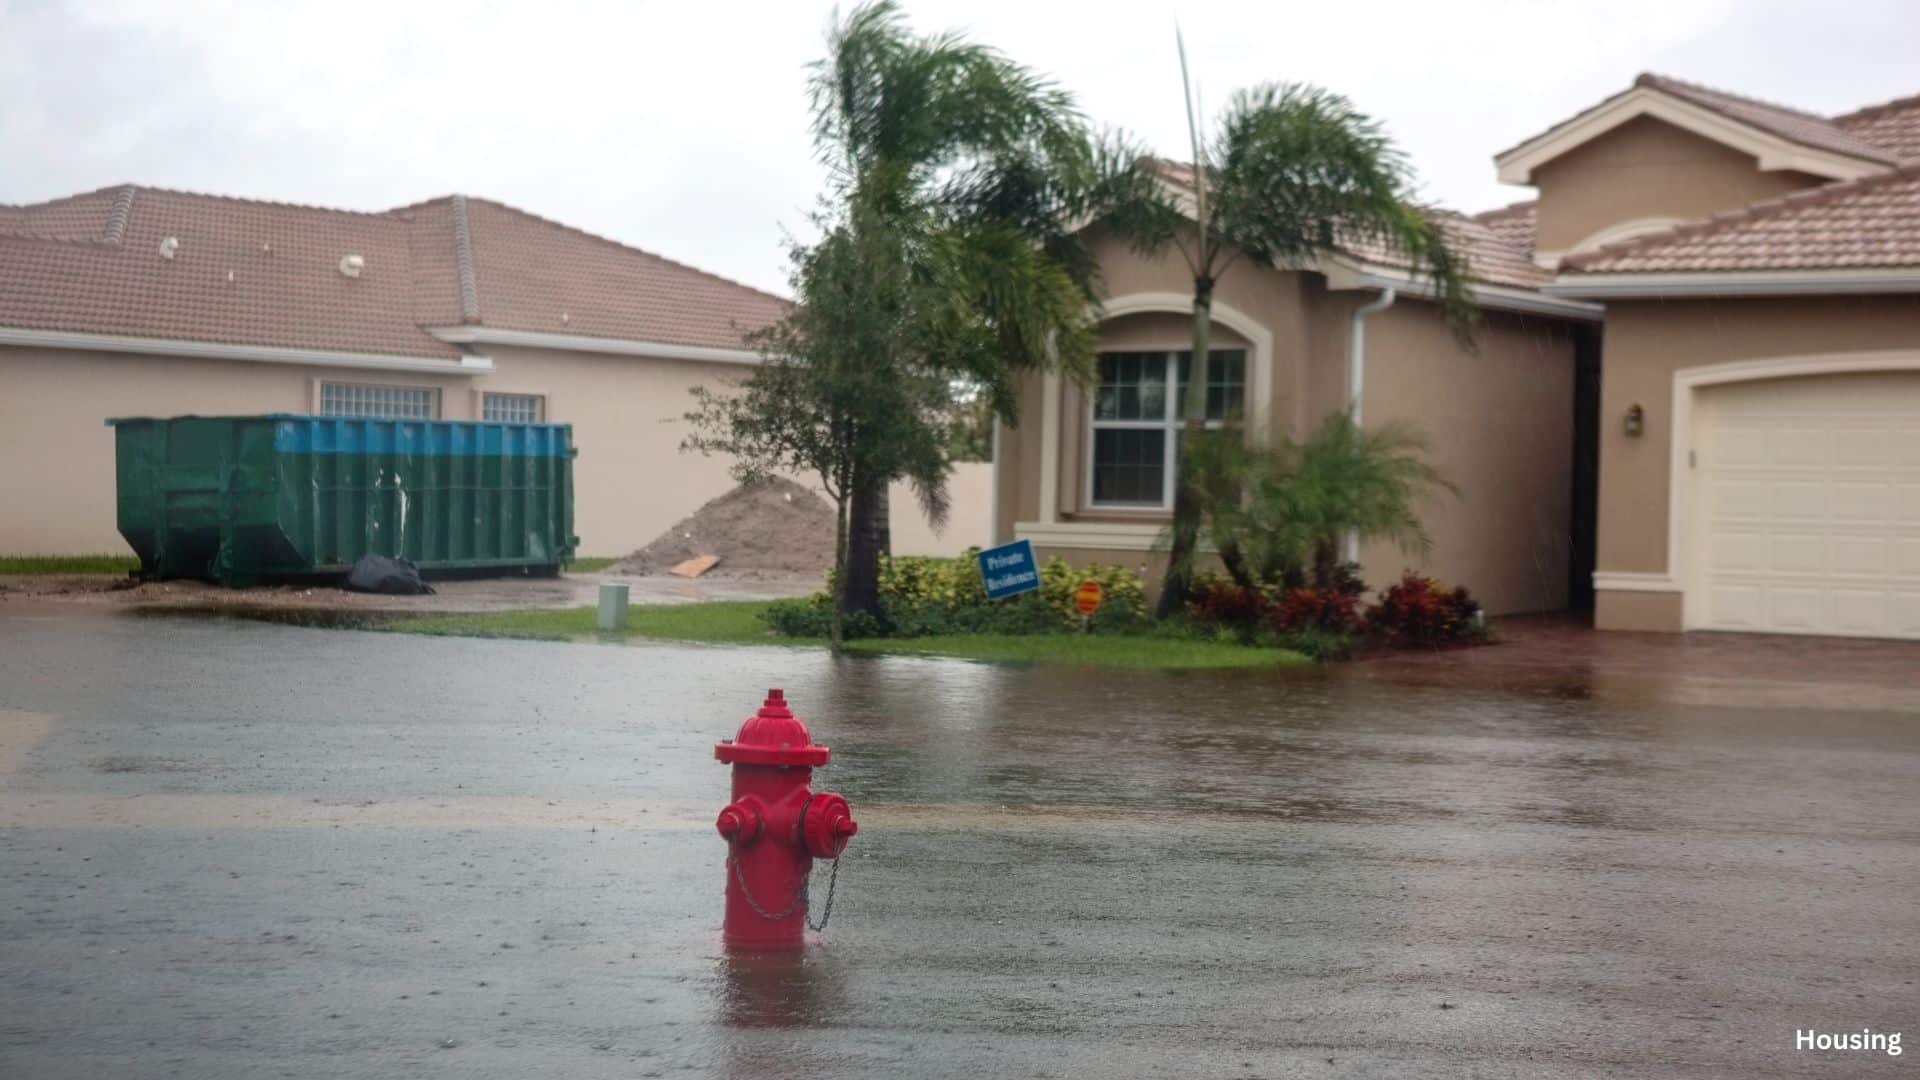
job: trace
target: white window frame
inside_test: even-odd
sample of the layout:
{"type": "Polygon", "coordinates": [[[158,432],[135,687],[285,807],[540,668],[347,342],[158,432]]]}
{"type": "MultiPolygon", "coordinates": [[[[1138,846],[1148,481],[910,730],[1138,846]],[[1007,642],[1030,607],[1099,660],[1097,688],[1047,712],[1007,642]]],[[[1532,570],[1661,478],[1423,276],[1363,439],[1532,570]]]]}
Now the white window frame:
{"type": "Polygon", "coordinates": [[[439,387],[415,384],[355,381],[332,379],[318,379],[315,385],[315,414],[319,415],[358,419],[440,419],[442,415],[442,395],[439,387]],[[425,392],[428,396],[429,415],[425,417],[399,417],[327,412],[326,407],[327,390],[329,386],[384,392],[425,392]]]}
{"type": "MultiPolygon", "coordinates": [[[[1110,349],[1102,352],[1095,364],[1109,355],[1162,353],[1166,364],[1165,416],[1159,420],[1101,420],[1097,418],[1099,383],[1095,383],[1086,403],[1086,432],[1082,456],[1085,462],[1082,480],[1088,509],[1101,511],[1163,513],[1172,510],[1177,470],[1176,443],[1178,433],[1186,427],[1184,417],[1176,414],[1179,403],[1178,356],[1191,348],[1170,349],[1110,349]],[[1163,478],[1161,498],[1158,503],[1099,501],[1095,498],[1096,444],[1098,430],[1156,430],[1163,430],[1163,478]]],[[[1241,353],[1243,360],[1241,388],[1243,414],[1249,394],[1250,367],[1254,359],[1247,348],[1239,346],[1209,348],[1209,359],[1224,353],[1241,353]]],[[[1225,427],[1225,420],[1206,420],[1204,426],[1211,431],[1225,427]]]]}
{"type": "Polygon", "coordinates": [[[480,390],[480,400],[476,409],[476,417],[483,422],[503,422],[544,423],[549,421],[549,405],[545,394],[537,393],[491,390],[480,390]],[[512,398],[527,399],[534,402],[536,417],[530,421],[490,421],[486,414],[487,402],[489,398],[512,398]]]}

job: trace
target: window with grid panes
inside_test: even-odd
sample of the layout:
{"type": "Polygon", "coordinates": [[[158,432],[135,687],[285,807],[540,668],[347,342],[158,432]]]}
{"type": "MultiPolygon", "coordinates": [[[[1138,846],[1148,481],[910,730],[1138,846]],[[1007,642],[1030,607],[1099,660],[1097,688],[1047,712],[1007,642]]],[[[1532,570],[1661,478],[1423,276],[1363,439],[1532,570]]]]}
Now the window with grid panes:
{"type": "Polygon", "coordinates": [[[433,388],[323,382],[321,386],[320,411],[323,415],[365,418],[403,419],[433,419],[437,413],[438,391],[433,388]]]}
{"type": "Polygon", "coordinates": [[[540,395],[492,393],[483,393],[482,404],[482,417],[484,421],[516,423],[538,423],[544,420],[544,398],[540,395]]]}
{"type": "MultiPolygon", "coordinates": [[[[1099,359],[1099,382],[1093,396],[1088,476],[1091,505],[1096,507],[1169,508],[1184,412],[1185,393],[1191,380],[1191,351],[1104,352],[1099,359]]],[[[1210,350],[1206,406],[1207,426],[1218,427],[1244,410],[1246,352],[1238,349],[1210,350]]]]}

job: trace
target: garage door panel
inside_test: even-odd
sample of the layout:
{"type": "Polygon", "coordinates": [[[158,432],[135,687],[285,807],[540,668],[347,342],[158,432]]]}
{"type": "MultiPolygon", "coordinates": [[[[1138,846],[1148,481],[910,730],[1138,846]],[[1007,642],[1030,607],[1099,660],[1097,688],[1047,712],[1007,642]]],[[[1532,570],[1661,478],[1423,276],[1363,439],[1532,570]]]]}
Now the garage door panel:
{"type": "Polygon", "coordinates": [[[1902,578],[1920,579],[1920,538],[1897,540],[1896,547],[1897,554],[1894,569],[1895,576],[1902,578]]]}
{"type": "MultiPolygon", "coordinates": [[[[1786,519],[1817,520],[1825,517],[1827,503],[1825,490],[1820,482],[1798,481],[1772,484],[1771,517],[1786,519]]],[[[1759,513],[1766,513],[1763,503],[1759,513]]]]}
{"type": "Polygon", "coordinates": [[[1769,627],[1785,630],[1816,631],[1822,620],[1823,593],[1817,589],[1775,587],[1768,590],[1769,627]]]}
{"type": "Polygon", "coordinates": [[[1867,591],[1836,590],[1831,594],[1833,631],[1846,634],[1881,635],[1887,631],[1887,593],[1881,590],[1867,591]]]}
{"type": "Polygon", "coordinates": [[[1803,428],[1781,428],[1772,432],[1769,439],[1770,447],[1769,462],[1778,465],[1820,466],[1828,463],[1830,457],[1827,432],[1803,428]]]}
{"type": "Polygon", "coordinates": [[[1898,523],[1920,525],[1920,484],[1902,484],[1897,486],[1892,501],[1894,518],[1898,523]]]}
{"type": "Polygon", "coordinates": [[[1904,372],[1770,380],[1702,390],[1696,409],[1696,446],[1702,448],[1693,478],[1693,574],[1688,583],[1692,624],[1732,630],[1920,638],[1920,373],[1904,372]]]}
{"type": "Polygon", "coordinates": [[[1825,545],[1830,554],[1825,565],[1832,574],[1850,576],[1869,576],[1883,579],[1891,570],[1887,557],[1887,541],[1880,537],[1835,536],[1825,545]]]}
{"type": "Polygon", "coordinates": [[[1920,590],[1910,591],[1897,591],[1889,597],[1889,636],[1920,638],[1920,590]]]}
{"type": "Polygon", "coordinates": [[[1829,517],[1842,521],[1868,522],[1885,519],[1891,492],[1885,483],[1855,483],[1835,482],[1829,490],[1829,517]]]}

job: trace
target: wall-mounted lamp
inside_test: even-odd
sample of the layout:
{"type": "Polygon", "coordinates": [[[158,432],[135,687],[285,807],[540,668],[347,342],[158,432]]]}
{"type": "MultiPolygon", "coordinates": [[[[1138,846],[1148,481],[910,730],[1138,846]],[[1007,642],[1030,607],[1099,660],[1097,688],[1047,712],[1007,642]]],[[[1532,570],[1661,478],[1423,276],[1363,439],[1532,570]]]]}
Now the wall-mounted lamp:
{"type": "Polygon", "coordinates": [[[1639,437],[1643,434],[1644,426],[1644,410],[1642,405],[1638,403],[1631,404],[1625,414],[1623,426],[1625,434],[1629,437],[1639,437]]]}

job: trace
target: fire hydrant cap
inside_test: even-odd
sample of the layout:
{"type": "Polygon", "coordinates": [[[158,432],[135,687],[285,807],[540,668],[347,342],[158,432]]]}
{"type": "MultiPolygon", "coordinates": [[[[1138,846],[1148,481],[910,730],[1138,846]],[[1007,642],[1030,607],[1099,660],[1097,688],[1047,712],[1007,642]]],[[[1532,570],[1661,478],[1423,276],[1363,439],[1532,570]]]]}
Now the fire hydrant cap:
{"type": "Polygon", "coordinates": [[[787,708],[782,689],[770,689],[766,700],[757,713],[744,721],[734,739],[716,743],[715,756],[719,761],[731,764],[793,766],[814,766],[827,764],[831,748],[813,743],[808,728],[787,708]]]}

